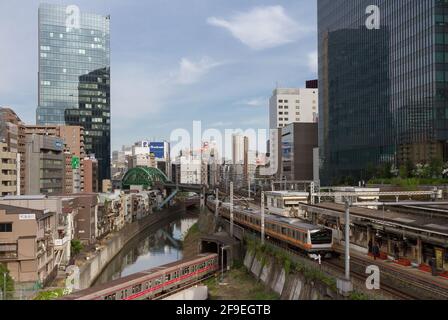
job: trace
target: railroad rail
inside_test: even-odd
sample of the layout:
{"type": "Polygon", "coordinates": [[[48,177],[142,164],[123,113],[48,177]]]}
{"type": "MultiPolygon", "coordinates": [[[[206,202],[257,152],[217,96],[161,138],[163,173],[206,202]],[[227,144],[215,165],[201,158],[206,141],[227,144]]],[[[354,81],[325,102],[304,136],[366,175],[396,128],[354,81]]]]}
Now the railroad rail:
{"type": "MultiPolygon", "coordinates": [[[[376,265],[380,267],[381,273],[381,278],[387,278],[402,282],[406,284],[412,284],[412,286],[421,290],[425,292],[429,293],[428,298],[431,299],[448,299],[448,286],[443,285],[443,284],[421,279],[413,276],[404,270],[400,270],[400,266],[395,266],[392,264],[389,266],[381,266],[377,265],[374,261],[367,259],[361,258],[355,255],[351,255],[351,263],[353,267],[361,267],[361,270],[366,270],[366,266],[367,267],[371,265],[376,265]]],[[[412,295],[417,299],[421,299],[421,291],[412,295]]],[[[336,249],[336,252],[342,253],[344,251],[336,249]]],[[[381,281],[381,285],[384,286],[384,281],[381,281]]],[[[407,294],[411,295],[413,294],[409,294],[409,286],[407,294]]]]}
{"type": "MultiPolygon", "coordinates": [[[[448,299],[448,287],[427,281],[413,276],[405,271],[400,270],[392,266],[388,267],[380,267],[381,273],[381,290],[386,293],[396,298],[404,300],[448,299]]],[[[366,267],[376,263],[366,259],[361,259],[353,255],[351,256],[351,273],[352,277],[362,282],[366,281],[367,277],[365,273],[366,267]]],[[[265,240],[265,242],[285,251],[292,257],[297,257],[309,259],[308,255],[301,251],[292,249],[288,244],[284,243],[280,240],[271,238],[265,240]]],[[[341,260],[331,259],[333,260],[323,260],[322,264],[336,271],[343,273],[345,267],[341,264],[341,260]]],[[[258,240],[259,236],[246,227],[238,226],[244,230],[244,235],[251,237],[258,240]]],[[[313,267],[318,267],[318,264],[309,260],[313,267]]],[[[335,252],[341,253],[344,250],[335,250],[335,252]]],[[[224,218],[227,223],[229,221],[224,218]]]]}
{"type": "Polygon", "coordinates": [[[380,192],[363,191],[359,192],[317,192],[313,193],[313,196],[320,197],[375,197],[379,196],[380,197],[397,197],[428,196],[432,196],[437,195],[438,191],[426,191],[392,192],[380,192]]]}

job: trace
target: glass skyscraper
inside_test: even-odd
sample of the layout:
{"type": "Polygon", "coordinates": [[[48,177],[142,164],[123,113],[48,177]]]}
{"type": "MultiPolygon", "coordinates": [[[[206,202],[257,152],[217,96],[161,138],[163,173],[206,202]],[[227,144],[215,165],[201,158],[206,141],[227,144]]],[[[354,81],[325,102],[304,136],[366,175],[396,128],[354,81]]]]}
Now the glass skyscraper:
{"type": "Polygon", "coordinates": [[[319,140],[321,164],[321,176],[324,183],[337,183],[349,177],[353,180],[369,178],[369,171],[392,165],[400,166],[409,163],[426,163],[436,159],[447,161],[448,154],[448,2],[436,0],[318,0],[319,64],[319,140]],[[367,8],[372,5],[379,7],[379,28],[367,28],[366,21],[373,15],[367,8]]]}
{"type": "Polygon", "coordinates": [[[85,154],[94,154],[99,163],[98,168],[99,186],[103,179],[110,179],[110,116],[111,112],[110,93],[110,17],[87,13],[81,11],[75,7],[50,4],[41,4],[39,8],[39,81],[37,119],[37,125],[78,125],[84,127],[85,137],[85,154]]]}

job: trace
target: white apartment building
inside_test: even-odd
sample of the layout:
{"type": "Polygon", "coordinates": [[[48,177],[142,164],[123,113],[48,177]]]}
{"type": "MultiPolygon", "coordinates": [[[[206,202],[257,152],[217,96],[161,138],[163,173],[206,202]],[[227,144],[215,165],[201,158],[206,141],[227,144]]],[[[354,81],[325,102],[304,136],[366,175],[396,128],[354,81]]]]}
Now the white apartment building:
{"type": "Polygon", "coordinates": [[[246,164],[248,160],[247,157],[248,157],[249,141],[248,137],[241,135],[233,135],[232,138],[232,156],[233,164],[246,164]]]}
{"type": "Polygon", "coordinates": [[[279,88],[274,90],[273,94],[270,100],[269,108],[270,116],[270,129],[282,128],[294,122],[313,123],[318,121],[318,89],[305,89],[279,88]]]}

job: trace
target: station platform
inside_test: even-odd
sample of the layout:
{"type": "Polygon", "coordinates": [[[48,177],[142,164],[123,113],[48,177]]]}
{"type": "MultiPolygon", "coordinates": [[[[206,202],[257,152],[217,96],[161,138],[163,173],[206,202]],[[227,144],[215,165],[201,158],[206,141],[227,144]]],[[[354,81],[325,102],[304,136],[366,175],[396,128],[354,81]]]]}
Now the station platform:
{"type": "MultiPolygon", "coordinates": [[[[441,289],[446,290],[448,295],[448,277],[440,276],[433,276],[430,271],[424,271],[419,268],[411,266],[405,266],[398,263],[389,259],[383,259],[377,258],[376,260],[371,256],[352,249],[350,250],[350,256],[355,259],[361,260],[368,264],[377,265],[381,269],[383,268],[397,273],[401,273],[414,278],[417,280],[439,287],[441,289]]],[[[340,254],[344,254],[344,249],[343,245],[335,244],[333,249],[340,254]]]]}

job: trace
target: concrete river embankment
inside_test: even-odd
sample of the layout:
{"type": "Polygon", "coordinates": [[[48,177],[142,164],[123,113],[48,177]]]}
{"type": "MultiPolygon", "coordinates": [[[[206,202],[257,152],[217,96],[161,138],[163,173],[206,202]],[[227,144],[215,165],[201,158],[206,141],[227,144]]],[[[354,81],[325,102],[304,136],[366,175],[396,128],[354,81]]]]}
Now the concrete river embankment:
{"type": "MultiPolygon", "coordinates": [[[[176,221],[181,221],[186,212],[184,207],[179,206],[155,213],[135,223],[128,225],[124,228],[110,237],[94,255],[80,267],[79,280],[80,289],[88,288],[95,284],[103,283],[114,279],[117,277],[124,276],[133,273],[132,269],[125,270],[121,270],[117,273],[116,265],[122,265],[126,266],[126,262],[122,259],[129,258],[128,254],[142,243],[145,239],[145,235],[148,236],[155,232],[159,232],[159,235],[171,243],[172,247],[176,247],[178,243],[174,234],[170,234],[169,229],[162,229],[176,221]]],[[[150,264],[148,268],[143,264],[144,270],[155,266],[150,264]]],[[[180,253],[176,253],[176,258],[181,257],[180,253]]],[[[164,264],[164,260],[160,264],[164,264]]],[[[138,270],[138,267],[133,268],[138,270]]]]}

